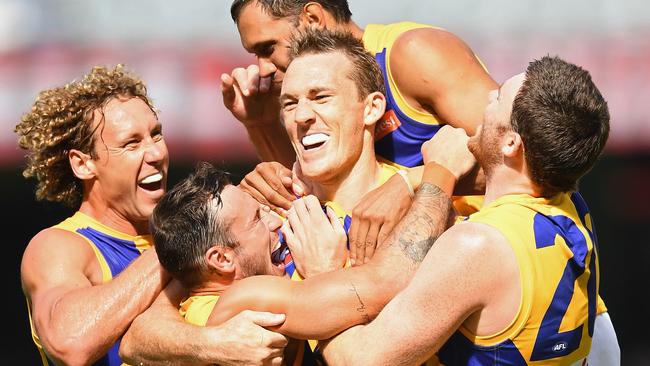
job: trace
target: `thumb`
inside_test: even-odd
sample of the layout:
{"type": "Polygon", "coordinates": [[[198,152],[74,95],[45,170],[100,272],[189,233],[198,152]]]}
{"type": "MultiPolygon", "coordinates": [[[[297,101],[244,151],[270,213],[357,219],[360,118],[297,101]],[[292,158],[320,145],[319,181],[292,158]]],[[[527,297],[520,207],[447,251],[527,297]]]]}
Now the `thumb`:
{"type": "Polygon", "coordinates": [[[267,312],[251,312],[250,315],[252,322],[260,326],[265,327],[276,326],[280,325],[284,322],[286,318],[285,314],[278,314],[267,312]]]}
{"type": "Polygon", "coordinates": [[[294,192],[297,196],[303,196],[307,195],[310,191],[307,186],[304,182],[302,172],[300,165],[298,161],[296,161],[293,166],[292,173],[292,188],[294,192]]]}

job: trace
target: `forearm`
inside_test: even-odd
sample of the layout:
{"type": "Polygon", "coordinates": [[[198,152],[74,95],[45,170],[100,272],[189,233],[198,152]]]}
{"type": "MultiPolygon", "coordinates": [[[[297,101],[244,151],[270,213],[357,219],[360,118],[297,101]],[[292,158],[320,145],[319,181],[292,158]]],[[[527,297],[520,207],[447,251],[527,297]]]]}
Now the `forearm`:
{"type": "Polygon", "coordinates": [[[279,330],[295,338],[326,339],[351,326],[370,322],[392,298],[405,287],[432,245],[448,226],[451,206],[451,200],[441,189],[429,183],[436,180],[427,175],[425,182],[417,193],[411,209],[389,237],[376,255],[370,262],[362,266],[332,272],[313,277],[291,287],[290,297],[284,302],[286,307],[276,310],[287,314],[287,320],[279,330]]]}
{"type": "Polygon", "coordinates": [[[37,329],[46,348],[56,357],[67,357],[71,355],[76,359],[93,360],[106,353],[125,331],[133,319],[151,304],[167,280],[167,276],[160,266],[154,250],[149,250],[136,260],[116,278],[105,284],[69,291],[59,298],[55,291],[43,296],[53,296],[52,300],[43,299],[47,303],[52,302],[51,310],[45,312],[35,311],[35,321],[37,329]]]}
{"type": "Polygon", "coordinates": [[[262,161],[275,161],[279,162],[289,169],[291,169],[295,160],[295,152],[284,127],[279,122],[275,124],[246,125],[247,132],[250,140],[254,145],[258,155],[262,161]]]}
{"type": "Polygon", "coordinates": [[[152,307],[136,318],[122,340],[120,348],[120,355],[126,363],[136,365],[142,364],[171,365],[200,365],[210,363],[211,357],[210,353],[214,347],[214,339],[219,337],[212,333],[215,329],[196,326],[185,322],[178,312],[177,308],[170,303],[163,304],[157,301],[152,307]]]}

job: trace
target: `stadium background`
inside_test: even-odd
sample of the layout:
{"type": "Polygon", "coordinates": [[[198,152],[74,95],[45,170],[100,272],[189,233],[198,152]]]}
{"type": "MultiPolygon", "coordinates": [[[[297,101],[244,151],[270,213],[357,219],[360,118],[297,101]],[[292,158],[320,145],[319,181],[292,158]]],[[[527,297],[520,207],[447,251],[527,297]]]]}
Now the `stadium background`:
{"type": "MultiPolygon", "coordinates": [[[[208,160],[240,175],[252,169],[257,159],[243,129],[222,106],[219,86],[219,74],[254,61],[241,49],[238,36],[229,14],[229,0],[197,0],[173,3],[148,0],[77,1],[73,0],[0,0],[0,184],[4,245],[2,265],[5,286],[7,325],[0,355],[3,364],[37,365],[37,354],[31,342],[24,299],[20,288],[19,265],[23,249],[32,235],[67,216],[71,211],[58,205],[34,202],[34,184],[21,178],[22,152],[17,147],[13,129],[23,112],[27,111],[39,90],[59,85],[88,72],[92,66],[122,63],[143,77],[159,110],[172,159],[170,185],[185,175],[197,160],[208,160]]],[[[588,69],[611,106],[611,135],[602,160],[583,181],[580,188],[590,205],[600,238],[601,292],[609,308],[620,341],[623,365],[650,365],[646,292],[649,288],[650,262],[650,127],[646,113],[650,100],[650,6],[645,0],[521,0],[392,1],[350,0],[354,20],[360,25],[409,20],[440,26],[459,35],[480,56],[498,83],[523,70],[528,61],[546,54],[557,55],[588,69]]]]}

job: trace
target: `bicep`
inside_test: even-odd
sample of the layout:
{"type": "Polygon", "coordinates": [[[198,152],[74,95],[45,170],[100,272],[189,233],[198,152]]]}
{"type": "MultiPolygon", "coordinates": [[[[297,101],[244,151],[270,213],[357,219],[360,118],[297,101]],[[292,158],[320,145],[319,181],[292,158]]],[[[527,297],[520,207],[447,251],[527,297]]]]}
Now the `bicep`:
{"type": "Polygon", "coordinates": [[[438,116],[447,124],[465,129],[469,135],[474,134],[477,126],[481,124],[484,111],[488,103],[488,93],[498,87],[497,83],[493,80],[470,48],[458,37],[448,32],[435,29],[415,29],[401,36],[395,43],[390,60],[391,72],[402,94],[408,99],[415,100],[425,109],[438,116]]]}
{"type": "Polygon", "coordinates": [[[31,304],[32,314],[35,319],[42,319],[41,314],[50,314],[55,303],[68,292],[91,286],[92,266],[96,264],[93,251],[78,235],[54,229],[48,229],[35,236],[25,250],[21,264],[21,279],[24,291],[31,304]]]}

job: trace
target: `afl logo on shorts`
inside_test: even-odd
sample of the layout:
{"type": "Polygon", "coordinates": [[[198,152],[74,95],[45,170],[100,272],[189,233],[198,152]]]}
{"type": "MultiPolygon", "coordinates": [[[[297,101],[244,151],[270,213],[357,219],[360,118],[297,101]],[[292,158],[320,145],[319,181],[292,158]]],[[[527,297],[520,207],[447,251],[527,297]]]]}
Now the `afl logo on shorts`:
{"type": "Polygon", "coordinates": [[[553,352],[561,352],[567,349],[567,343],[565,342],[560,342],[556,344],[552,347],[553,352]]]}

